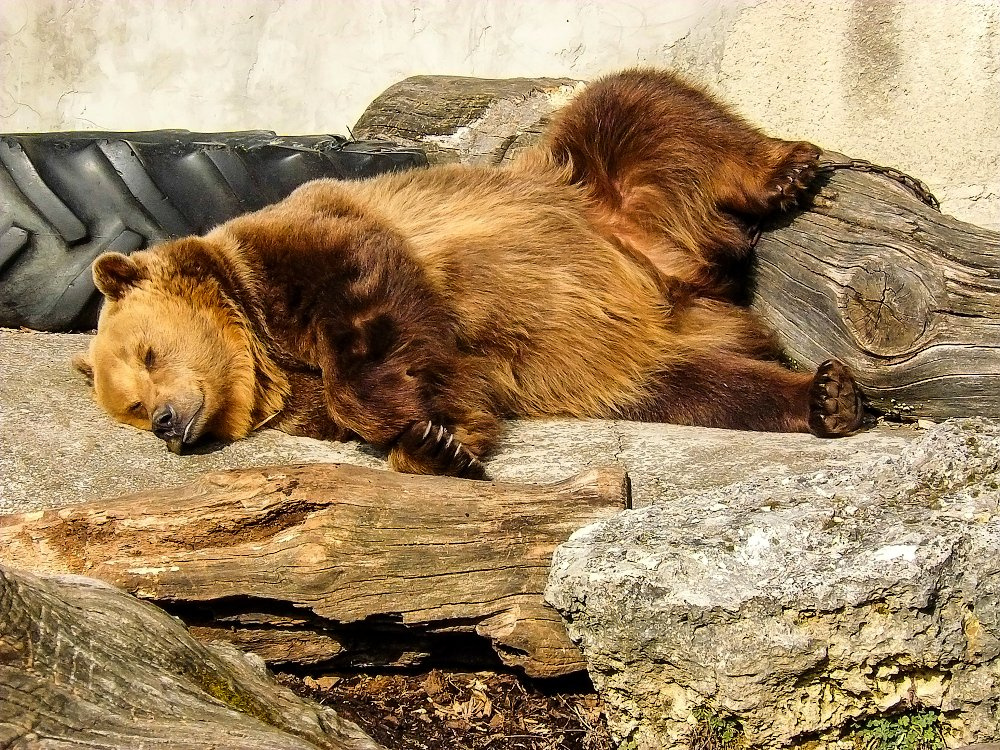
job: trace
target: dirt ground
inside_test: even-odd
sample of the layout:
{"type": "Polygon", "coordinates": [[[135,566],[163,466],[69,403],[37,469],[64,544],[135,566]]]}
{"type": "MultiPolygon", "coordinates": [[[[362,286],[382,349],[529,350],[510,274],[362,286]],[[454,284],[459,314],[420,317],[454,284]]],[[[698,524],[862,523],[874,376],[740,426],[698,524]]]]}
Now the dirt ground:
{"type": "Polygon", "coordinates": [[[341,716],[353,720],[380,743],[391,750],[609,750],[616,747],[607,728],[604,710],[595,692],[584,683],[542,687],[519,680],[515,675],[490,672],[448,672],[436,670],[420,674],[376,674],[318,678],[282,676],[280,680],[297,692],[335,709],[341,716]]]}

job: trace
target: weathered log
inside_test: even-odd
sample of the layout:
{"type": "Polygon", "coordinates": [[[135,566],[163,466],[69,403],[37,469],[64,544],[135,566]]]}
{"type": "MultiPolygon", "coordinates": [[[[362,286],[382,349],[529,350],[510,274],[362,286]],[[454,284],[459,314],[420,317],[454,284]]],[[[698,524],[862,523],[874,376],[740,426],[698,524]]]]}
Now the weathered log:
{"type": "MultiPolygon", "coordinates": [[[[790,358],[811,368],[833,355],[848,362],[875,408],[906,417],[1000,416],[1000,235],[935,212],[891,179],[877,174],[839,171],[821,179],[816,204],[766,229],[758,244],[753,308],[776,330],[790,358]]],[[[443,76],[422,76],[403,80],[378,97],[360,118],[357,129],[365,137],[404,137],[429,149],[429,160],[474,163],[508,161],[518,150],[536,141],[547,116],[573,92],[572,81],[545,79],[492,80],[443,76]]],[[[830,162],[848,161],[839,154],[827,153],[830,162]]]]}
{"type": "Polygon", "coordinates": [[[208,647],[193,639],[176,620],[165,613],[99,581],[77,576],[40,576],[0,565],[0,748],[169,748],[173,750],[229,750],[280,749],[379,750],[379,746],[356,726],[339,718],[334,711],[297,697],[270,677],[260,662],[227,645],[208,647]]]}
{"type": "Polygon", "coordinates": [[[399,144],[419,146],[424,149],[431,164],[459,162],[500,164],[510,161],[519,151],[535,142],[540,136],[547,116],[566,102],[580,84],[577,80],[542,78],[489,79],[453,76],[414,76],[395,84],[377,97],[361,116],[353,131],[355,136],[364,139],[387,139],[399,144]]]}
{"type": "MultiPolygon", "coordinates": [[[[904,416],[939,418],[970,416],[1000,416],[1000,234],[967,224],[937,212],[887,176],[840,170],[820,180],[819,191],[810,209],[763,233],[758,244],[754,308],[777,332],[786,351],[795,361],[813,366],[834,354],[850,365],[875,407],[904,416]]],[[[840,155],[826,154],[831,162],[846,161],[840,155]]]]}
{"type": "Polygon", "coordinates": [[[84,574],[107,580],[184,618],[199,637],[227,639],[277,665],[409,665],[431,655],[482,657],[490,645],[506,664],[523,668],[529,675],[548,677],[583,670],[583,655],[569,639],[559,615],[541,598],[553,550],[579,528],[621,510],[628,502],[627,475],[620,469],[594,470],[554,485],[519,485],[412,476],[343,465],[304,465],[214,473],[184,487],[136,494],[110,502],[0,517],[0,546],[6,559],[30,569],[84,574]]]}

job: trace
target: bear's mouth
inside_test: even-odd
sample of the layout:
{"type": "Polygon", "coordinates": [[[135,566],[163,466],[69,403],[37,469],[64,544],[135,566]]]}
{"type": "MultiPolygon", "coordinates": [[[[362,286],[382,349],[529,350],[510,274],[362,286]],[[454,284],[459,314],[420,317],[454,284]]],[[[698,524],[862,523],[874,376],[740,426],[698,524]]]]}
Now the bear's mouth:
{"type": "Polygon", "coordinates": [[[173,437],[171,438],[166,438],[165,441],[169,451],[177,455],[183,455],[184,442],[182,437],[173,437]]]}

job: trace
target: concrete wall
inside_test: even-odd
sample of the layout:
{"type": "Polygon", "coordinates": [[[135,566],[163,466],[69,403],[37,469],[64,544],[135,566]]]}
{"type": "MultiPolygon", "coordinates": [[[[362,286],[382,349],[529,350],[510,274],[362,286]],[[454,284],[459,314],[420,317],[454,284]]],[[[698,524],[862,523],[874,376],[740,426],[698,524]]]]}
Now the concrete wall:
{"type": "Polygon", "coordinates": [[[901,168],[929,182],[949,212],[975,223],[1000,226],[1000,3],[987,0],[541,0],[523,3],[512,0],[4,0],[0,10],[0,121],[4,130],[188,128],[194,130],[265,128],[285,133],[345,132],[371,99],[390,84],[413,73],[439,73],[484,76],[565,76],[586,78],[637,62],[674,65],[712,88],[752,120],[775,134],[808,139],[830,148],[901,168]]]}

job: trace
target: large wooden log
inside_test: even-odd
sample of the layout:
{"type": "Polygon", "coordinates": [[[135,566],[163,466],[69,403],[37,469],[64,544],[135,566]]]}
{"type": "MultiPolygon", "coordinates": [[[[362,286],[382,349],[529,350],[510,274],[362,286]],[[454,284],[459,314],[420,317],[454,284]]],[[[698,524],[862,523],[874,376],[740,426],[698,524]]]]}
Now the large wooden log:
{"type": "Polygon", "coordinates": [[[299,698],[275,682],[258,663],[230,646],[207,647],[192,638],[176,620],[159,610],[97,580],[72,576],[40,576],[0,565],[0,748],[162,748],[172,750],[377,750],[381,747],[350,722],[342,721],[332,710],[299,698]]]}
{"type": "MultiPolygon", "coordinates": [[[[796,361],[813,366],[834,354],[849,364],[875,407],[902,416],[940,418],[974,416],[1000,417],[1000,235],[941,214],[889,177],[864,172],[839,170],[820,179],[819,191],[811,208],[764,232],[758,243],[754,308],[778,333],[786,352],[796,361]]],[[[830,162],[845,161],[839,154],[827,154],[830,162]]]]}
{"type": "Polygon", "coordinates": [[[553,549],[581,527],[619,511],[628,504],[627,476],[618,468],[591,471],[556,485],[517,485],[407,475],[343,465],[304,465],[214,473],[181,488],[141,493],[112,501],[0,518],[0,547],[3,557],[29,569],[86,574],[109,581],[184,618],[201,638],[226,638],[278,665],[412,665],[429,656],[482,659],[491,646],[503,662],[542,678],[584,670],[583,655],[569,639],[559,615],[542,600],[553,549]]]}
{"type": "MultiPolygon", "coordinates": [[[[753,308],[776,330],[790,358],[810,368],[833,355],[845,360],[855,371],[874,407],[903,417],[936,419],[965,416],[1000,416],[1000,235],[953,219],[929,208],[896,182],[878,174],[840,171],[821,179],[815,205],[766,229],[758,244],[753,308]]],[[[536,141],[548,115],[574,91],[570,81],[544,79],[503,81],[445,76],[421,76],[400,81],[375,100],[358,121],[358,132],[365,137],[407,138],[428,148],[430,161],[501,162],[536,141]]],[[[830,152],[825,159],[843,163],[847,158],[830,152]]]]}

